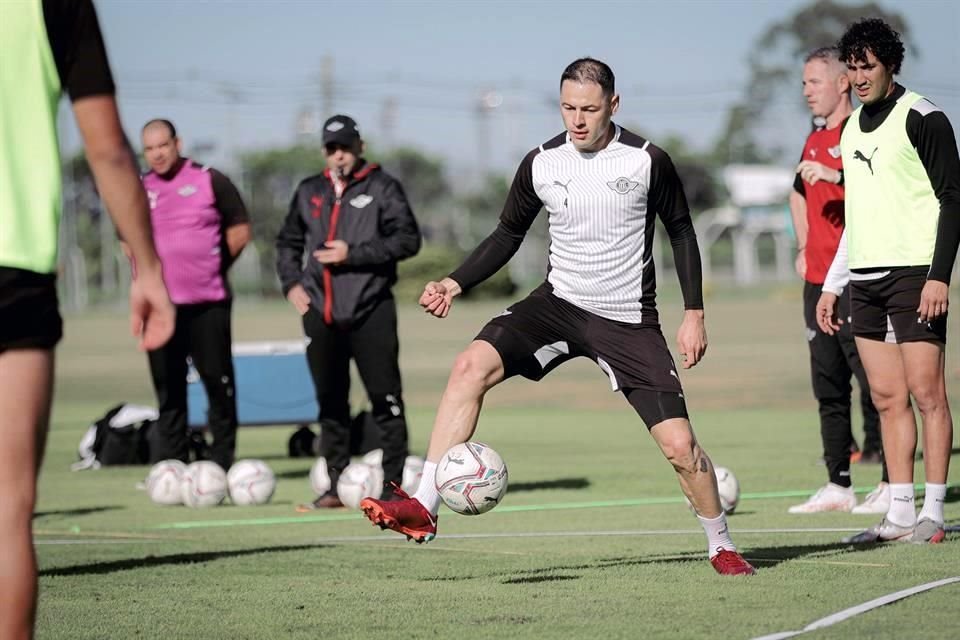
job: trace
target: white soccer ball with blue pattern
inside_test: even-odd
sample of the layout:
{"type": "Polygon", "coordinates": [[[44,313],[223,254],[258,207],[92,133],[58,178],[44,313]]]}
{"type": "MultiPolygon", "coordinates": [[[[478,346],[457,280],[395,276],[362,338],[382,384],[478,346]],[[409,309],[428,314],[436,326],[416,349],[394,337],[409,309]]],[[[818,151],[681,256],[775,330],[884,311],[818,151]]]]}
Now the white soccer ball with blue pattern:
{"type": "Polygon", "coordinates": [[[507,467],[502,458],[495,450],[485,444],[471,441],[454,446],[446,452],[438,464],[436,475],[436,488],[444,504],[456,513],[467,515],[480,515],[492,509],[501,501],[507,490],[508,482],[507,467]]]}

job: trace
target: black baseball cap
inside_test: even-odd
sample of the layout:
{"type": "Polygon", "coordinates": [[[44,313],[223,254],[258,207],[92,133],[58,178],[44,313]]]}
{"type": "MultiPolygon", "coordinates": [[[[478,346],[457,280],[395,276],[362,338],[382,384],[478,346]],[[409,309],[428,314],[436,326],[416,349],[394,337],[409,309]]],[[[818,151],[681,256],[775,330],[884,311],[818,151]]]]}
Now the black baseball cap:
{"type": "Polygon", "coordinates": [[[355,121],[347,115],[334,115],[323,124],[322,141],[324,145],[333,143],[347,146],[351,146],[361,139],[359,129],[355,121]]]}

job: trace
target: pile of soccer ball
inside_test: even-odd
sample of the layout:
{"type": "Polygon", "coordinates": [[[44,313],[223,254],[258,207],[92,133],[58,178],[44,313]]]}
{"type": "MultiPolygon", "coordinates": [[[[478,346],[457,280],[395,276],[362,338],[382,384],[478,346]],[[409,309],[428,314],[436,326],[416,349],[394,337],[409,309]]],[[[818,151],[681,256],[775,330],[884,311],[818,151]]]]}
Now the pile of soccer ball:
{"type": "MultiPolygon", "coordinates": [[[[499,454],[489,446],[478,442],[467,442],[451,448],[437,465],[436,486],[442,500],[453,511],[466,515],[477,515],[488,511],[498,504],[506,492],[508,481],[507,467],[499,454]]],[[[366,497],[380,498],[384,479],[382,467],[382,450],[377,449],[350,463],[341,473],[337,483],[337,495],[346,507],[357,510],[362,499],[366,497]]],[[[408,456],[405,461],[401,490],[411,495],[418,489],[425,460],[417,456],[408,456]]],[[[318,458],[310,472],[311,487],[315,495],[324,495],[332,487],[325,458],[318,458]]]]}
{"type": "Polygon", "coordinates": [[[276,479],[271,469],[261,460],[247,459],[238,461],[226,472],[218,465],[209,461],[199,461],[186,465],[178,460],[167,460],[159,462],[152,467],[146,480],[146,492],[153,502],[160,505],[184,505],[195,508],[220,505],[228,496],[235,505],[260,505],[269,502],[276,488],[276,479]]]}
{"type": "MultiPolygon", "coordinates": [[[[382,462],[383,453],[381,449],[376,449],[365,454],[362,458],[352,462],[341,472],[336,489],[338,496],[346,507],[357,510],[362,499],[366,497],[380,498],[384,481],[382,462]]],[[[409,494],[414,493],[419,485],[424,463],[423,458],[416,456],[406,456],[400,488],[409,494]]],[[[315,462],[310,472],[310,484],[315,495],[322,496],[332,489],[332,481],[329,475],[326,459],[320,456],[315,462]]]]}

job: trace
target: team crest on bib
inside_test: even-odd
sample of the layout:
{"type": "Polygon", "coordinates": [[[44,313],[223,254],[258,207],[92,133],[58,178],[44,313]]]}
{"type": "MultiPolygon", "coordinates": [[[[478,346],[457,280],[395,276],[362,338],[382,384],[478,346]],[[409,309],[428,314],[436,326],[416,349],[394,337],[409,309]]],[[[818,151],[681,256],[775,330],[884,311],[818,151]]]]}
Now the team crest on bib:
{"type": "Polygon", "coordinates": [[[625,177],[621,177],[613,181],[606,183],[609,188],[622,195],[625,195],[639,186],[639,182],[632,181],[625,177]]]}
{"type": "Polygon", "coordinates": [[[177,190],[180,196],[184,197],[188,197],[192,195],[198,191],[194,185],[186,185],[177,190]]]}
{"type": "Polygon", "coordinates": [[[841,150],[840,145],[836,145],[836,146],[828,148],[828,152],[830,156],[836,159],[840,158],[841,154],[841,150]]]}

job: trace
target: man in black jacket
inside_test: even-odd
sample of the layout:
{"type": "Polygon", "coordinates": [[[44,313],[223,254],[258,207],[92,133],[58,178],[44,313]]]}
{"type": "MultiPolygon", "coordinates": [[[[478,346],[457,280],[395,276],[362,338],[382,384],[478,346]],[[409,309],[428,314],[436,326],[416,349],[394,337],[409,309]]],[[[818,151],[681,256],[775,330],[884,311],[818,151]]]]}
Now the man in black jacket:
{"type": "Polygon", "coordinates": [[[417,253],[421,244],[420,232],[401,185],[393,177],[362,158],[363,143],[355,120],[338,114],[325,122],[322,136],[328,166],[322,174],[307,178],[297,186],[285,222],[277,237],[277,267],[284,294],[301,315],[308,342],[307,356],[320,409],[321,440],[320,455],[326,458],[332,488],[306,507],[327,508],[343,506],[336,491],[338,477],[349,462],[350,411],[349,405],[350,359],[354,359],[372,405],[372,415],[380,430],[383,458],[384,485],[400,484],[407,450],[407,433],[399,367],[396,307],[390,288],[396,281],[396,263],[417,253]],[[304,264],[304,251],[310,252],[304,264]]]}

